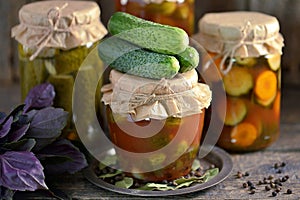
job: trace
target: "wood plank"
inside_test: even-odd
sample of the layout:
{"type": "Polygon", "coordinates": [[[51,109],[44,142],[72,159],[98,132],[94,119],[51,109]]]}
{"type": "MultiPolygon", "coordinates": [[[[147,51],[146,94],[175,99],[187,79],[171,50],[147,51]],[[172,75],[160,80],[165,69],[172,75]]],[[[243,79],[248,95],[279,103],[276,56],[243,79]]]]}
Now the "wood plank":
{"type": "MultiPolygon", "coordinates": [[[[206,190],[201,191],[189,194],[176,196],[176,199],[195,199],[199,200],[212,198],[213,199],[267,199],[271,197],[271,191],[268,192],[264,190],[265,185],[257,185],[258,181],[270,175],[274,176],[274,180],[282,177],[286,175],[290,177],[287,182],[283,183],[282,189],[283,191],[276,197],[280,199],[300,199],[300,179],[299,181],[300,164],[299,160],[300,154],[300,148],[299,146],[292,151],[288,151],[280,150],[281,145],[287,146],[289,142],[295,145],[299,140],[292,139],[294,138],[298,131],[298,127],[296,130],[290,132],[286,132],[281,139],[284,143],[277,143],[277,150],[271,148],[263,151],[245,154],[231,154],[234,165],[232,172],[226,180],[215,186],[206,190]],[[244,189],[241,185],[247,181],[250,181],[254,183],[256,188],[256,193],[252,195],[250,194],[248,189],[244,189]],[[284,161],[287,165],[282,169],[282,173],[277,173],[273,166],[276,163],[280,163],[284,161]],[[249,172],[250,176],[237,179],[236,175],[238,171],[245,172],[249,172]],[[283,194],[289,187],[293,191],[292,195],[283,194]]],[[[65,175],[63,177],[53,177],[51,181],[55,187],[75,199],[144,199],[142,198],[119,194],[101,189],[88,182],[81,173],[74,175],[65,175]]],[[[33,193],[17,193],[17,197],[21,197],[24,199],[47,199],[44,194],[37,192],[33,193]]],[[[159,199],[172,199],[175,197],[165,197],[159,199]]],[[[154,198],[146,198],[149,199],[156,199],[154,198]]]]}

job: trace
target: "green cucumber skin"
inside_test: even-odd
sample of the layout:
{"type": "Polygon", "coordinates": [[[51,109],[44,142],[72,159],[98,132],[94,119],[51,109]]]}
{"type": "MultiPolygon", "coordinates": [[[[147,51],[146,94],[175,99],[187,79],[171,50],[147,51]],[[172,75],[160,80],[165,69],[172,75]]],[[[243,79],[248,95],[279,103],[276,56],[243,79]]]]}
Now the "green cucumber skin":
{"type": "Polygon", "coordinates": [[[160,79],[165,78],[170,79],[174,77],[178,73],[180,66],[178,60],[173,56],[166,55],[139,49],[140,50],[135,50],[127,53],[115,60],[110,66],[115,69],[123,72],[142,77],[154,79],[160,79]]]}
{"type": "Polygon", "coordinates": [[[173,56],[157,53],[141,49],[135,45],[132,44],[116,37],[111,37],[101,42],[98,47],[98,54],[101,60],[106,64],[119,71],[130,74],[135,75],[142,77],[154,79],[160,79],[165,78],[169,79],[174,77],[178,73],[180,66],[178,60],[173,56]]]}
{"type": "Polygon", "coordinates": [[[194,48],[190,46],[188,46],[185,51],[177,55],[176,56],[180,64],[180,68],[179,72],[182,73],[189,71],[196,68],[198,66],[199,62],[199,55],[198,51],[194,48]]]}
{"type": "Polygon", "coordinates": [[[115,12],[111,17],[108,23],[107,27],[110,33],[139,46],[143,48],[148,49],[155,52],[164,54],[175,55],[180,53],[184,51],[187,47],[189,43],[189,39],[187,33],[182,29],[175,27],[160,24],[145,20],[123,12],[115,12]]]}

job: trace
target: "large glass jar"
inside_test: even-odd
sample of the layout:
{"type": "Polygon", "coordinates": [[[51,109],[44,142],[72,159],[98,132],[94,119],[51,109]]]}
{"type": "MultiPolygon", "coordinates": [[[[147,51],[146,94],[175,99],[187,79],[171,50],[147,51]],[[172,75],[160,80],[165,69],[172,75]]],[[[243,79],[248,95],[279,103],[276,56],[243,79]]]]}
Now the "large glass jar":
{"type": "Polygon", "coordinates": [[[107,32],[105,28],[99,20],[100,10],[97,4],[93,2],[75,1],[43,1],[25,5],[19,10],[20,24],[12,28],[12,35],[19,43],[18,47],[20,72],[21,98],[24,100],[30,89],[39,84],[49,82],[54,86],[56,95],[54,101],[54,107],[60,107],[69,112],[69,122],[65,131],[70,139],[74,139],[76,136],[75,128],[72,122],[72,103],[73,87],[76,76],[80,66],[83,61],[92,49],[97,46],[100,40],[107,32]]]}
{"type": "MultiPolygon", "coordinates": [[[[281,66],[280,66],[283,41],[282,37],[279,32],[279,24],[276,18],[265,14],[252,12],[230,12],[226,13],[210,13],[205,15],[199,22],[199,27],[200,33],[194,37],[206,48],[220,72],[226,93],[227,99],[226,115],[224,121],[224,127],[218,142],[218,145],[229,151],[240,152],[246,152],[258,150],[265,148],[271,145],[279,137],[280,115],[281,77],[281,66]]],[[[207,63],[208,67],[212,63],[207,63]]]]}
{"type": "Polygon", "coordinates": [[[116,11],[121,11],[126,12],[139,17],[149,20],[163,24],[179,27],[183,29],[191,36],[194,32],[194,0],[115,0],[116,4],[116,11]]]}
{"type": "Polygon", "coordinates": [[[133,75],[124,74],[113,69],[110,74],[110,78],[111,84],[105,85],[102,89],[104,92],[102,100],[107,106],[107,118],[110,138],[115,147],[119,162],[120,168],[129,175],[141,180],[152,181],[173,180],[189,173],[191,169],[193,162],[197,158],[204,123],[205,109],[209,107],[211,98],[211,92],[208,86],[202,83],[198,83],[198,76],[195,70],[190,71],[176,76],[172,79],[166,80],[156,80],[138,77],[133,75]]]}

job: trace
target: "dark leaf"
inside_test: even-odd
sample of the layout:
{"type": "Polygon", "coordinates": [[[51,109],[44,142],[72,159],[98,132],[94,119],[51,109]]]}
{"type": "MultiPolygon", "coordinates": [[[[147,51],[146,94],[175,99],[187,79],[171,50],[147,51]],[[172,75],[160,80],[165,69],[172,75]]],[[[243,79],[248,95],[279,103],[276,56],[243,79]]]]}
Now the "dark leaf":
{"type": "Polygon", "coordinates": [[[32,150],[32,152],[37,152],[39,151],[50,144],[56,140],[56,138],[35,138],[36,144],[32,150]]]}
{"type": "Polygon", "coordinates": [[[0,138],[2,138],[6,136],[9,132],[11,128],[11,126],[13,122],[13,117],[9,117],[3,125],[0,125],[0,138]]]}
{"type": "Polygon", "coordinates": [[[8,135],[7,134],[8,140],[8,142],[12,142],[17,141],[23,137],[26,133],[29,128],[30,124],[26,124],[20,127],[16,127],[18,126],[12,127],[12,128],[8,135]]]}
{"type": "Polygon", "coordinates": [[[23,110],[25,105],[23,104],[20,105],[13,109],[10,113],[6,118],[11,117],[13,117],[14,120],[12,121],[17,121],[19,117],[19,116],[23,114],[23,110]]]}
{"type": "Polygon", "coordinates": [[[31,151],[35,145],[36,143],[37,142],[33,139],[24,139],[19,141],[3,144],[5,145],[2,146],[6,149],[18,151],[31,151]]]}
{"type": "Polygon", "coordinates": [[[24,191],[28,190],[29,191],[34,191],[37,189],[48,189],[44,181],[45,177],[44,178],[43,168],[40,162],[33,153],[25,151],[19,152],[14,151],[10,151],[0,155],[0,167],[1,171],[0,182],[3,186],[12,190],[24,191]]]}
{"type": "Polygon", "coordinates": [[[30,127],[26,135],[27,137],[40,138],[45,138],[49,139],[58,137],[60,135],[61,131],[65,126],[67,122],[68,117],[68,113],[63,110],[64,109],[58,108],[48,107],[41,110],[38,110],[34,116],[33,117],[31,121],[30,127]]]}
{"type": "Polygon", "coordinates": [[[80,152],[78,148],[74,146],[71,142],[65,139],[61,139],[54,142],[49,145],[41,150],[42,151],[37,152],[37,156],[41,159],[46,172],[52,174],[62,173],[66,172],[70,173],[74,173],[82,169],[87,166],[87,162],[84,155],[80,152]],[[59,162],[52,162],[55,157],[59,158],[59,162]],[[64,161],[66,162],[61,162],[64,161]]]}
{"type": "Polygon", "coordinates": [[[25,105],[24,112],[26,112],[30,109],[37,108],[43,108],[51,106],[53,104],[53,100],[55,96],[55,93],[54,88],[51,84],[47,83],[45,83],[36,86],[30,90],[25,100],[25,105]]]}
{"type": "Polygon", "coordinates": [[[4,112],[0,112],[0,123],[1,125],[4,121],[6,117],[6,114],[4,112]]]}
{"type": "Polygon", "coordinates": [[[12,200],[14,195],[15,191],[14,191],[2,186],[0,186],[0,199],[3,200],[1,199],[6,200],[12,200]]]}

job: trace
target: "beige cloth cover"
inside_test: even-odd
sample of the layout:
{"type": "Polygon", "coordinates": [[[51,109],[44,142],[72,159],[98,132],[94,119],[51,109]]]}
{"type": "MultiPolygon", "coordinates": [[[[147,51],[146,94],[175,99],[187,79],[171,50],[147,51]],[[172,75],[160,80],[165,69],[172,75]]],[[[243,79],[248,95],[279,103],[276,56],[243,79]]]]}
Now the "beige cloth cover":
{"type": "Polygon", "coordinates": [[[12,28],[11,35],[20,43],[25,46],[36,50],[36,52],[31,59],[34,59],[43,48],[48,47],[65,49],[65,50],[84,45],[90,42],[95,42],[101,39],[107,34],[107,30],[100,21],[100,8],[95,2],[85,1],[40,1],[24,5],[19,12],[19,16],[20,24],[12,28]]]}
{"type": "Polygon", "coordinates": [[[279,31],[280,27],[278,21],[275,17],[261,13],[256,12],[237,11],[233,12],[209,13],[204,15],[198,22],[199,33],[193,36],[206,50],[229,57],[237,56],[240,57],[257,57],[270,54],[282,54],[283,38],[279,31]]]}
{"type": "Polygon", "coordinates": [[[138,121],[148,118],[157,119],[164,119],[171,116],[180,118],[186,116],[201,113],[204,108],[208,108],[211,101],[212,95],[208,85],[202,83],[198,83],[198,76],[196,70],[192,70],[186,73],[178,74],[172,79],[165,79],[157,80],[144,78],[137,76],[122,73],[115,70],[112,70],[110,74],[110,84],[104,85],[101,90],[103,93],[102,101],[107,105],[109,105],[114,113],[122,114],[126,115],[131,114],[133,120],[138,121]]]}

